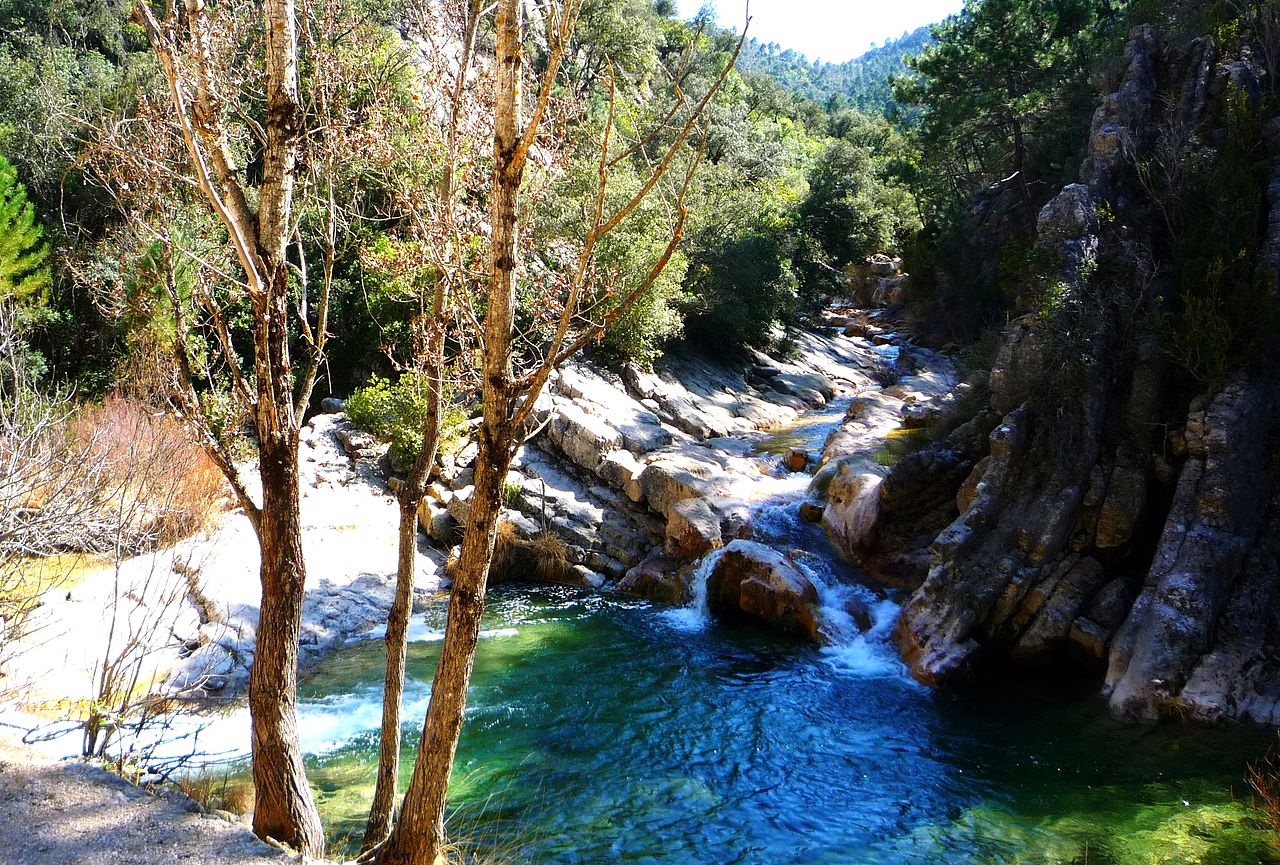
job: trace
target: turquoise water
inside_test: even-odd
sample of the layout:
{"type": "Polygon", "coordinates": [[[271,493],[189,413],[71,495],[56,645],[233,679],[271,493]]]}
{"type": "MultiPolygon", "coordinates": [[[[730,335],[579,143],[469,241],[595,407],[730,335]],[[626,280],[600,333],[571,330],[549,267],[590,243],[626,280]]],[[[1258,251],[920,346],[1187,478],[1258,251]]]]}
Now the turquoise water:
{"type": "MultiPolygon", "coordinates": [[[[1033,699],[1018,693],[970,704],[934,694],[908,680],[880,635],[837,650],[819,650],[753,629],[714,625],[691,631],[650,604],[564,589],[503,588],[491,599],[452,790],[451,832],[496,848],[504,861],[548,863],[859,863],[1142,863],[1251,863],[1275,861],[1247,809],[1246,765],[1264,750],[1270,738],[1253,732],[1126,728],[1111,723],[1092,699],[1033,699]]],[[[371,792],[382,669],[381,640],[355,644],[326,663],[303,685],[302,730],[326,822],[334,836],[359,831],[371,792]]],[[[406,762],[412,759],[437,652],[442,611],[415,625],[408,690],[406,762]]]]}

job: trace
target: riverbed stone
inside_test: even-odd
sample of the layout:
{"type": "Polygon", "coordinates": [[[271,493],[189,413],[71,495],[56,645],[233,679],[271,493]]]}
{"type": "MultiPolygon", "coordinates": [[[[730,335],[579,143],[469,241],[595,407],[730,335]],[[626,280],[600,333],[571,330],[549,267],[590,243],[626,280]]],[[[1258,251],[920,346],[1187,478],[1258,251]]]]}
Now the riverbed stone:
{"type": "Polygon", "coordinates": [[[818,606],[819,598],[815,586],[781,553],[763,544],[745,540],[736,540],[727,545],[707,581],[708,608],[714,613],[731,617],[748,617],[773,626],[784,632],[800,635],[816,643],[820,642],[818,606]]]}
{"type": "Polygon", "coordinates": [[[719,516],[703,498],[689,498],[676,503],[670,508],[665,535],[665,548],[669,557],[676,559],[691,559],[698,558],[721,546],[721,522],[719,516]]]}
{"type": "Polygon", "coordinates": [[[689,603],[691,593],[688,578],[681,573],[680,564],[659,548],[627,572],[617,585],[617,589],[622,593],[648,599],[658,603],[680,606],[689,603]]]}
{"type": "Polygon", "coordinates": [[[676,453],[664,455],[647,466],[640,476],[639,481],[643,495],[650,508],[668,519],[671,509],[678,501],[703,496],[711,490],[710,479],[719,467],[713,463],[696,459],[686,455],[676,453]]]}
{"type": "Polygon", "coordinates": [[[811,460],[811,456],[806,450],[798,448],[794,448],[787,451],[782,458],[782,464],[790,472],[800,472],[805,470],[808,466],[811,460]]]}

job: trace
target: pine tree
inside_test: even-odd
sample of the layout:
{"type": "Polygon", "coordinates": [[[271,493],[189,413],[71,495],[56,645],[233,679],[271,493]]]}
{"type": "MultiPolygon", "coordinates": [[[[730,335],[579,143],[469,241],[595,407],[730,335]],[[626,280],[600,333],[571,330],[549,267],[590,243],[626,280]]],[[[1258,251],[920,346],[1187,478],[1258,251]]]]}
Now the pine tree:
{"type": "Polygon", "coordinates": [[[11,299],[23,305],[42,300],[51,278],[47,267],[48,245],[42,242],[43,231],[35,219],[34,207],[28,200],[25,187],[18,179],[16,170],[4,156],[0,154],[0,301],[11,299]]]}

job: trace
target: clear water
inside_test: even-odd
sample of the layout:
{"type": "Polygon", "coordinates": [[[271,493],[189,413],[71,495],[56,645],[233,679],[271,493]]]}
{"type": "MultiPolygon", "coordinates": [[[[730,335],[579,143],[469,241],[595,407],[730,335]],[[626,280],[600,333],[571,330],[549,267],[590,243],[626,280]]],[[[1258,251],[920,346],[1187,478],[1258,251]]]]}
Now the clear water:
{"type": "MultiPolygon", "coordinates": [[[[558,588],[503,588],[492,597],[486,639],[482,640],[452,791],[451,831],[498,847],[503,861],[549,863],[930,863],[1072,863],[1083,865],[1174,863],[1246,864],[1274,860],[1242,801],[1246,765],[1269,744],[1263,734],[1183,728],[1152,730],[1114,725],[1089,698],[1046,699],[1011,693],[970,704],[934,694],[908,680],[884,640],[884,628],[836,649],[819,650],[750,628],[681,628],[647,603],[558,588]]],[[[351,645],[303,683],[302,729],[323,811],[332,834],[358,833],[372,789],[382,665],[381,640],[351,645]]],[[[438,647],[442,612],[436,609],[416,629],[410,656],[405,760],[412,760],[438,647]]]]}

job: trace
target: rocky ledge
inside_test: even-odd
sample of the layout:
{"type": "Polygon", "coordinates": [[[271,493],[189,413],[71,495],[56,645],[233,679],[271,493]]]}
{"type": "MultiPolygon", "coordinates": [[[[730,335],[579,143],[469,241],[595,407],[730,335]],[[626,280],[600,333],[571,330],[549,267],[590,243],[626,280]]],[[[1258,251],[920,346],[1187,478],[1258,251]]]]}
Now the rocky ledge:
{"type": "MultiPolygon", "coordinates": [[[[857,553],[873,562],[906,564],[918,587],[901,613],[894,639],[916,678],[930,685],[961,688],[1009,665],[1096,676],[1114,714],[1127,719],[1243,720],[1280,725],[1280,483],[1273,450],[1280,414],[1272,356],[1247,364],[1224,385],[1207,389],[1176,369],[1161,341],[1162,299],[1178,292],[1169,268],[1140,254],[1158,248],[1160,226],[1131,167],[1151,157],[1162,129],[1198,129],[1194,158],[1212,160],[1225,132],[1226,93],[1257,94],[1261,71],[1249,60],[1221,59],[1208,38],[1169,47],[1146,25],[1132,32],[1116,88],[1098,107],[1080,182],[1066,187],[1039,213],[1038,248],[1056,267],[1057,304],[1029,309],[1009,326],[985,387],[989,395],[952,437],[899,464],[884,480],[850,474],[840,494],[849,500],[837,527],[857,553]]],[[[1274,275],[1280,253],[1280,121],[1271,122],[1271,177],[1262,250],[1274,275]]]]}

